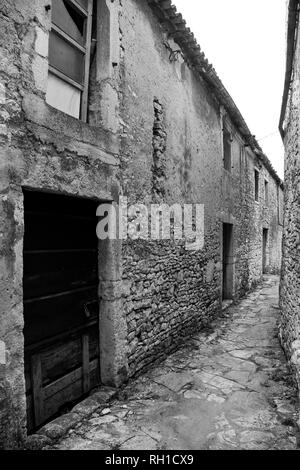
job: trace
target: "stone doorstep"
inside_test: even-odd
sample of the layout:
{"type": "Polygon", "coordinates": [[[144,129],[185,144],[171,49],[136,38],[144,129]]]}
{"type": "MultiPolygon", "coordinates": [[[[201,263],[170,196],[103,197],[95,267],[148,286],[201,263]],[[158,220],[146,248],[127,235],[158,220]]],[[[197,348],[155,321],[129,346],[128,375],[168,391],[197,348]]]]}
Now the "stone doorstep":
{"type": "Polygon", "coordinates": [[[222,303],[222,312],[226,311],[229,307],[233,305],[234,301],[229,299],[230,300],[224,300],[222,303]]]}
{"type": "Polygon", "coordinates": [[[25,450],[40,450],[49,445],[53,445],[58,440],[65,436],[74,426],[83,420],[90,417],[94,412],[106,408],[108,403],[112,401],[116,396],[119,390],[103,386],[91,393],[91,395],[73,407],[71,411],[59,417],[48,423],[40,429],[34,434],[27,437],[25,444],[25,450]]]}

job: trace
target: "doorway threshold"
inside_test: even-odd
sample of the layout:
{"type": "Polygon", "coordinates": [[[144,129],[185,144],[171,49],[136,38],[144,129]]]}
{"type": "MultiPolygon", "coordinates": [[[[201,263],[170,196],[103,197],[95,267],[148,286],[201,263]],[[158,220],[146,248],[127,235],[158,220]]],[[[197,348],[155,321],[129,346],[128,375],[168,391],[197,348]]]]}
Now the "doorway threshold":
{"type": "Polygon", "coordinates": [[[29,435],[26,440],[25,445],[25,450],[47,450],[49,445],[53,446],[60,439],[66,436],[70,431],[75,429],[81,423],[86,419],[91,417],[93,413],[98,412],[104,415],[110,413],[110,403],[118,397],[118,389],[102,385],[92,390],[87,398],[75,405],[72,409],[44,425],[34,433],[29,435]]]}

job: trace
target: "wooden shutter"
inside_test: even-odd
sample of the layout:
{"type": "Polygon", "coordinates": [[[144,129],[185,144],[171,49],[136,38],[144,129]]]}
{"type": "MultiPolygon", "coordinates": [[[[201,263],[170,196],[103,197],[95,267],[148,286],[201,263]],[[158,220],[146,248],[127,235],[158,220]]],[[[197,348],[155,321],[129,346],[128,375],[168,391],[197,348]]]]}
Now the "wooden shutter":
{"type": "Polygon", "coordinates": [[[52,0],[52,28],[50,33],[49,54],[49,71],[81,91],[81,108],[80,117],[85,123],[87,119],[88,91],[91,41],[92,23],[93,0],[52,0]]]}

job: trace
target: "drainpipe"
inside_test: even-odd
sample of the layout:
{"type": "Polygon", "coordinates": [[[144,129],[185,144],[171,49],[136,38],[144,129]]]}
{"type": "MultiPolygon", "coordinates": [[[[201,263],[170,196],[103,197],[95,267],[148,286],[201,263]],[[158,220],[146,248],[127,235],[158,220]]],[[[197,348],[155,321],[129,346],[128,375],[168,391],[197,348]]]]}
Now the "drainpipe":
{"type": "Polygon", "coordinates": [[[296,47],[296,40],[298,27],[299,17],[299,6],[300,0],[290,0],[289,6],[288,17],[287,47],[286,71],[284,89],[281,112],[279,127],[280,135],[281,133],[282,140],[284,140],[285,135],[283,127],[287,107],[290,88],[292,80],[293,67],[295,51],[296,47]]]}

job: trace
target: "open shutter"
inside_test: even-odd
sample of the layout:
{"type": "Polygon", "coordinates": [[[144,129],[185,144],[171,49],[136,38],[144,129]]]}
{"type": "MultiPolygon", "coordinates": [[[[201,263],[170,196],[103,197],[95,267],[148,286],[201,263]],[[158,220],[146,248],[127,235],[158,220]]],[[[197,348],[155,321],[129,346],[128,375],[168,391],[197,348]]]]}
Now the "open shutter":
{"type": "Polygon", "coordinates": [[[67,111],[59,100],[63,100],[63,96],[67,96],[67,89],[69,98],[73,103],[73,110],[69,109],[69,114],[75,115],[77,114],[85,123],[87,119],[88,93],[90,58],[92,23],[93,0],[53,0],[52,5],[52,26],[50,34],[49,47],[49,73],[56,77],[54,84],[49,82],[52,87],[48,102],[59,109],[67,111]],[[62,85],[66,89],[56,93],[55,86],[59,87],[60,80],[69,85],[62,85]],[[80,96],[80,111],[78,104],[74,107],[74,101],[76,101],[76,97],[80,96]],[[55,101],[58,101],[57,107],[55,101]],[[74,90],[72,94],[72,87],[74,90]]]}

